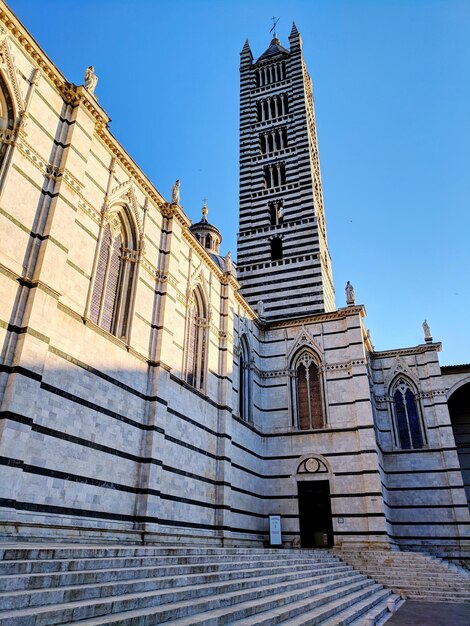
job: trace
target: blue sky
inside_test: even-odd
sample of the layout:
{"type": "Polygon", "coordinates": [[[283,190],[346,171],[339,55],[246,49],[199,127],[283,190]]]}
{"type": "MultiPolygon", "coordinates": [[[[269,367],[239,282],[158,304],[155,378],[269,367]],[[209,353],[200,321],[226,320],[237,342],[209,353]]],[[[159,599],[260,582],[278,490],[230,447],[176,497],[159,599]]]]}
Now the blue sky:
{"type": "Polygon", "coordinates": [[[303,37],[305,59],[313,81],[328,233],[338,306],[345,306],[344,285],[349,279],[355,287],[357,301],[365,305],[368,315],[366,322],[377,350],[415,345],[423,341],[421,322],[427,317],[434,339],[443,342],[441,364],[470,363],[470,2],[461,0],[294,0],[289,2],[233,0],[113,0],[69,2],[46,0],[10,0],[9,5],[70,82],[82,84],[84,68],[93,63],[100,80],[95,94],[112,119],[110,129],[167,199],[175,178],[181,178],[181,202],[190,218],[198,221],[203,197],[208,197],[209,217],[223,233],[222,251],[235,253],[238,222],[238,167],[239,53],[247,36],[255,58],[270,44],[270,16],[280,16],[277,32],[285,46],[293,19],[303,37]]]}

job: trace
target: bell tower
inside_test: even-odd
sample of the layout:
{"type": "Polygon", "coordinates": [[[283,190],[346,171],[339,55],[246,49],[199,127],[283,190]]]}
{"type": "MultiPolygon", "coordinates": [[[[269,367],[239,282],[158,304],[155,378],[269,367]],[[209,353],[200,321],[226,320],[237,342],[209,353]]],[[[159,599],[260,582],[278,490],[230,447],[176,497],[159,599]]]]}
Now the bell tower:
{"type": "Polygon", "coordinates": [[[265,320],[272,321],[335,310],[334,291],[330,255],[328,250],[317,137],[311,80],[303,58],[301,38],[294,23],[289,37],[290,49],[284,48],[275,34],[267,50],[255,62],[247,40],[241,52],[240,77],[240,203],[237,257],[237,272],[242,294],[253,308],[262,300],[265,320]]]}

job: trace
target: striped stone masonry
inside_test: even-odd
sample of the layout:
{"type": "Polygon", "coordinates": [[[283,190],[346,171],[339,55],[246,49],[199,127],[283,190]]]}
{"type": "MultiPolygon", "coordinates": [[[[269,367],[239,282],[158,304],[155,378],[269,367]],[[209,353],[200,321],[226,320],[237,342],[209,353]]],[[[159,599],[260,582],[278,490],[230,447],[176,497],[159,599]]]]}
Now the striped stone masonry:
{"type": "Polygon", "coordinates": [[[255,62],[248,44],[242,49],[240,72],[240,206],[238,248],[238,274],[242,293],[251,306],[256,307],[259,300],[263,302],[264,317],[269,321],[335,310],[334,291],[330,256],[328,250],[317,137],[311,81],[303,58],[301,38],[294,24],[289,38],[290,50],[284,49],[275,35],[267,51],[255,62]],[[282,300],[277,297],[280,292],[284,294],[282,300]]]}

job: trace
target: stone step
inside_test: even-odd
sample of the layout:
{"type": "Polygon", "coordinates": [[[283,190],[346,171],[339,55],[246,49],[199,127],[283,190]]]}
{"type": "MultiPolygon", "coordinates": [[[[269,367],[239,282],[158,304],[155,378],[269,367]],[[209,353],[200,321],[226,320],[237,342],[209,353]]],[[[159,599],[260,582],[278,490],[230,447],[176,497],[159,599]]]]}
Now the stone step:
{"type": "MultiPolygon", "coordinates": [[[[114,568],[125,568],[149,564],[162,565],[203,564],[208,560],[202,556],[190,556],[183,554],[179,556],[167,556],[157,557],[153,556],[127,557],[119,557],[88,559],[78,559],[74,560],[66,559],[12,560],[0,562],[0,574],[44,573],[64,571],[105,569],[114,568]]],[[[282,556],[269,554],[262,559],[277,562],[281,559],[286,562],[305,563],[314,561],[320,564],[338,562],[336,558],[331,555],[322,557],[299,555],[296,559],[295,555],[287,556],[283,552],[282,556]]],[[[218,562],[223,563],[227,561],[227,555],[209,555],[212,562],[218,562]]],[[[249,555],[236,555],[240,559],[249,562],[254,558],[249,555]]]]}
{"type": "MultiPolygon", "coordinates": [[[[350,611],[358,618],[360,611],[356,607],[380,592],[381,599],[390,596],[390,592],[372,583],[358,590],[345,589],[343,594],[339,597],[331,594],[313,602],[308,598],[294,604],[264,612],[250,618],[231,622],[239,626],[273,626],[277,624],[317,624],[329,619],[334,614],[333,623],[337,624],[336,617],[338,613],[350,611]]],[[[372,606],[379,600],[374,599],[372,606]]]]}
{"type": "Polygon", "coordinates": [[[364,596],[370,594],[370,588],[374,585],[373,581],[362,578],[359,582],[327,589],[314,584],[306,585],[295,590],[274,590],[270,595],[240,598],[235,603],[233,596],[229,594],[215,596],[199,603],[197,607],[187,602],[173,604],[169,607],[155,607],[150,610],[133,610],[123,613],[82,621],[81,626],[97,626],[105,624],[119,626],[153,626],[167,621],[174,626],[212,626],[236,623],[245,625],[249,623],[250,616],[271,610],[300,612],[305,611],[307,607],[321,606],[338,599],[341,595],[357,593],[364,596]]]}
{"type": "MultiPolygon", "coordinates": [[[[412,560],[404,562],[398,559],[391,559],[389,558],[377,560],[371,560],[366,557],[362,558],[358,556],[353,557],[349,557],[346,555],[338,555],[343,559],[356,562],[367,563],[375,567],[382,567],[385,565],[389,565],[402,568],[405,568],[411,565],[416,568],[422,570],[426,570],[441,571],[443,568],[442,564],[438,563],[428,563],[422,562],[414,563],[412,560]]],[[[445,568],[451,573],[455,571],[447,566],[445,568]]]]}
{"type": "Polygon", "coordinates": [[[5,609],[16,609],[25,606],[38,606],[63,602],[76,601],[152,591],[161,591],[161,603],[181,598],[185,595],[197,596],[209,594],[214,592],[221,593],[249,588],[261,583],[270,585],[314,577],[319,583],[342,579],[356,577],[360,575],[352,569],[316,576],[316,566],[272,575],[269,570],[253,570],[249,576],[237,569],[228,573],[224,576],[218,573],[204,575],[200,574],[190,577],[183,575],[178,577],[166,576],[158,578],[146,578],[102,583],[74,585],[54,588],[22,591],[9,591],[0,594],[0,605],[5,609]]]}
{"type": "MultiPolygon", "coordinates": [[[[222,607],[228,610],[228,606],[251,601],[257,607],[261,602],[274,604],[265,608],[272,608],[276,605],[274,597],[280,595],[294,599],[306,597],[312,593],[322,594],[330,591],[333,595],[340,593],[341,581],[336,579],[319,584],[312,584],[312,576],[291,581],[265,585],[263,577],[258,582],[258,586],[252,586],[235,590],[228,585],[194,585],[166,591],[146,591],[92,599],[62,602],[45,606],[37,606],[0,612],[0,626],[49,626],[83,620],[93,620],[89,623],[107,623],[96,620],[100,616],[105,616],[109,624],[120,624],[114,614],[138,610],[150,613],[155,617],[155,624],[179,617],[193,615],[222,607]]],[[[347,586],[352,590],[374,585],[374,582],[354,572],[347,586]]],[[[135,621],[134,624],[153,623],[135,621]]]]}
{"type": "Polygon", "coordinates": [[[381,626],[386,623],[405,601],[400,599],[398,595],[392,593],[388,596],[384,596],[373,606],[366,608],[367,600],[364,604],[364,610],[358,617],[354,618],[346,613],[338,615],[336,619],[330,620],[321,626],[373,626],[381,626]]]}
{"type": "Polygon", "coordinates": [[[360,554],[358,551],[334,550],[335,554],[345,562],[377,581],[398,592],[403,590],[409,598],[433,601],[468,602],[470,598],[470,579],[467,574],[454,568],[450,569],[448,565],[438,559],[421,554],[406,552],[385,551],[375,554],[371,551],[364,550],[360,554]]]}
{"type": "Polygon", "coordinates": [[[127,581],[139,578],[157,578],[161,576],[171,577],[175,579],[182,576],[193,577],[214,575],[220,578],[234,571],[245,571],[247,576],[264,568],[269,568],[270,575],[285,572],[299,571],[314,566],[316,576],[328,573],[343,572],[353,568],[339,562],[335,562],[324,564],[319,564],[305,559],[300,562],[290,563],[281,562],[274,564],[270,561],[253,560],[249,561],[228,561],[216,563],[210,562],[196,565],[168,566],[153,566],[112,569],[82,570],[55,573],[25,574],[0,576],[0,592],[10,591],[20,591],[85,584],[94,584],[115,581],[127,581]]]}
{"type": "Polygon", "coordinates": [[[88,546],[74,545],[70,546],[62,545],[44,545],[40,544],[36,546],[1,545],[0,550],[0,560],[16,560],[65,558],[69,559],[135,556],[167,556],[184,554],[197,556],[218,555],[268,555],[291,554],[317,556],[321,558],[331,554],[319,549],[300,549],[293,551],[276,548],[234,548],[212,547],[174,546],[122,546],[104,545],[88,546]]]}
{"type": "Polygon", "coordinates": [[[466,590],[470,590],[470,586],[466,581],[458,580],[451,580],[447,579],[443,576],[418,576],[413,572],[407,571],[405,575],[390,570],[386,571],[376,572],[369,570],[365,572],[363,567],[362,571],[367,574],[372,576],[379,576],[381,580],[394,581],[399,580],[403,586],[404,585],[416,584],[417,579],[420,583],[438,585],[448,588],[453,588],[466,590]]]}
{"type": "Polygon", "coordinates": [[[394,570],[394,568],[388,568],[384,570],[375,570],[371,568],[366,568],[359,565],[356,566],[349,564],[371,575],[375,575],[383,577],[398,579],[405,581],[416,581],[416,579],[433,582],[437,581],[443,584],[452,586],[453,585],[461,586],[465,588],[469,588],[469,582],[458,577],[449,577],[440,573],[432,574],[431,575],[418,573],[414,570],[409,569],[404,572],[394,570]]]}
{"type": "Polygon", "coordinates": [[[379,590],[367,590],[367,595],[362,594],[355,594],[349,597],[347,604],[337,601],[328,608],[334,609],[333,617],[327,617],[323,614],[318,615],[318,611],[308,611],[297,617],[282,623],[287,626],[311,626],[321,623],[322,626],[345,626],[351,624],[363,624],[365,614],[374,612],[375,618],[375,623],[383,623],[386,617],[392,616],[388,609],[388,601],[392,596],[389,590],[379,587],[379,590]]]}

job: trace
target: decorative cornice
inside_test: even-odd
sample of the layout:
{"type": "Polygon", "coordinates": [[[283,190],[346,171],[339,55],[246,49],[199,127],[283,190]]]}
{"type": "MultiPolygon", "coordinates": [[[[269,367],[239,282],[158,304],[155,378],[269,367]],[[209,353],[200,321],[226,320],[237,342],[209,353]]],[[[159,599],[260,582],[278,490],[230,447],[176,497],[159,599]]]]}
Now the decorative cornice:
{"type": "Polygon", "coordinates": [[[364,318],[366,314],[364,305],[358,305],[341,308],[335,311],[316,314],[303,317],[291,318],[293,319],[268,322],[267,325],[267,329],[280,328],[287,328],[301,324],[305,325],[315,323],[338,320],[343,320],[350,316],[359,315],[364,318]]]}
{"type": "Polygon", "coordinates": [[[435,351],[440,352],[442,347],[441,342],[434,342],[436,343],[421,344],[417,346],[406,348],[399,348],[394,350],[380,351],[375,351],[370,353],[371,359],[378,358],[387,358],[392,357],[409,355],[422,354],[426,352],[431,352],[435,351]]]}

